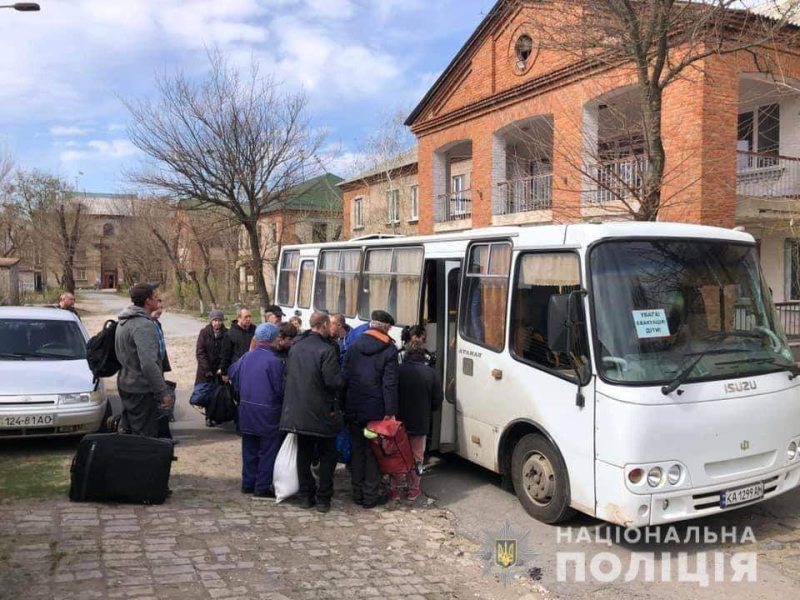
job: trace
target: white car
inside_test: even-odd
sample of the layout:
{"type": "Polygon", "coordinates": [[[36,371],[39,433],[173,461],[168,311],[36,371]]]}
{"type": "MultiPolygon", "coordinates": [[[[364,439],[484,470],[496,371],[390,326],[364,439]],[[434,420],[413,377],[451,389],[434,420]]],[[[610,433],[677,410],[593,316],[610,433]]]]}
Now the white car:
{"type": "Polygon", "coordinates": [[[102,382],[95,380],[88,366],[86,344],[89,337],[81,321],[71,312],[53,308],[23,307],[0,307],[0,438],[81,435],[103,429],[111,410],[102,382]]]}

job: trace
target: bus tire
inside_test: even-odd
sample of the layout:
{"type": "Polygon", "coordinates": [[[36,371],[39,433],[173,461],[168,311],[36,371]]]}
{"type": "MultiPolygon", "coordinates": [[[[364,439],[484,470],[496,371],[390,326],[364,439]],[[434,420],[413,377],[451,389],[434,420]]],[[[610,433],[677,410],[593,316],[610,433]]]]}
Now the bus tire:
{"type": "Polygon", "coordinates": [[[518,499],[527,512],[536,519],[547,524],[553,524],[565,521],[574,515],[574,511],[570,506],[568,471],[559,451],[541,434],[529,434],[522,437],[514,448],[511,465],[513,483],[518,499]]]}

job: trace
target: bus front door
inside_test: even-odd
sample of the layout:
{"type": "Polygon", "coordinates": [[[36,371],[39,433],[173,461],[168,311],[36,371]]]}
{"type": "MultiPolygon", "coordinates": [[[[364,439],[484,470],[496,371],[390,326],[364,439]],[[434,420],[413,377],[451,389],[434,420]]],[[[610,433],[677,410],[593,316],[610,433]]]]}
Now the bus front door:
{"type": "Polygon", "coordinates": [[[456,352],[458,308],[461,266],[461,261],[447,259],[444,263],[444,296],[442,304],[444,311],[443,317],[440,322],[444,325],[443,347],[440,356],[443,363],[441,372],[444,386],[444,400],[441,411],[440,443],[440,451],[450,451],[456,449],[457,436],[456,417],[457,398],[456,377],[457,357],[456,352]]]}

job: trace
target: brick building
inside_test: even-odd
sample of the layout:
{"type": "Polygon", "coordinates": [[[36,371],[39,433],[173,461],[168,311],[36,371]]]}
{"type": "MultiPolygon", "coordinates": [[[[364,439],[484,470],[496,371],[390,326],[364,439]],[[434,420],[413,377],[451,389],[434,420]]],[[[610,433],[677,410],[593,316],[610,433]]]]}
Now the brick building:
{"type": "MultiPolygon", "coordinates": [[[[399,214],[398,233],[431,233],[507,224],[531,225],[601,219],[631,219],[624,206],[628,189],[636,189],[644,166],[641,119],[632,67],[584,59],[538,44],[535,23],[559,18],[558,2],[498,1],[419,103],[406,122],[417,138],[416,159],[403,162],[404,177],[396,179],[402,205],[395,210],[378,173],[365,173],[339,184],[344,193],[344,232],[347,237],[392,231],[390,221],[399,214]],[[411,221],[412,198],[418,208],[411,221]],[[369,212],[382,215],[377,219],[364,216],[369,212]]],[[[800,227],[800,137],[800,58],[788,51],[759,49],[725,56],[709,56],[665,89],[662,113],[663,137],[667,159],[662,197],[666,199],[658,220],[744,227],[759,240],[764,270],[777,302],[800,300],[800,274],[795,227],[800,227]]]]}
{"type": "MultiPolygon", "coordinates": [[[[272,294],[275,286],[277,263],[281,247],[286,244],[334,241],[342,238],[342,191],[337,185],[344,180],[336,175],[327,173],[308,180],[293,187],[286,192],[287,199],[278,203],[271,209],[266,210],[259,222],[262,249],[264,277],[268,291],[272,294]]],[[[244,294],[255,291],[253,271],[251,266],[249,243],[247,234],[242,228],[239,241],[239,260],[237,264],[239,271],[240,292],[244,294]]]]}

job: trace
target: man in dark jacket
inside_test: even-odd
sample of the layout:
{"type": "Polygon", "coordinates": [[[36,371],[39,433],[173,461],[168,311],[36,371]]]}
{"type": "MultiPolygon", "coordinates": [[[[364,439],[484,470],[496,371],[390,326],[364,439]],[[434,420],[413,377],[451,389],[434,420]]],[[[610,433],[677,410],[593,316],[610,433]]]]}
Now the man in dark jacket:
{"type": "Polygon", "coordinates": [[[335,440],[342,427],[342,420],[338,405],[338,397],[344,389],[344,381],[339,364],[337,347],[329,337],[330,320],[328,315],[316,311],[310,318],[310,329],[297,337],[292,345],[286,365],[285,398],[280,424],[281,430],[297,433],[298,446],[297,463],[299,482],[299,494],[302,508],[310,508],[316,504],[319,512],[329,512],[333,489],[333,476],[337,461],[335,440]],[[316,446],[320,461],[318,489],[311,471],[311,464],[316,446]]]}
{"type": "Polygon", "coordinates": [[[284,364],[277,356],[275,342],[280,332],[274,324],[261,323],[255,331],[256,347],[231,366],[229,371],[231,379],[240,396],[238,428],[242,436],[242,493],[253,493],[256,498],[269,498],[275,496],[272,485],[274,464],[280,445],[279,425],[284,393],[284,364]]]}
{"type": "Polygon", "coordinates": [[[381,472],[374,454],[363,434],[363,429],[368,422],[393,417],[398,413],[398,351],[388,332],[394,324],[394,318],[386,311],[377,310],[372,313],[369,328],[349,345],[345,358],[345,414],[351,434],[352,450],[351,468],[353,500],[367,508],[386,503],[389,497],[380,495],[381,472]]]}
{"type": "Polygon", "coordinates": [[[430,427],[432,414],[441,406],[443,399],[443,388],[441,379],[435,369],[427,364],[428,353],[422,340],[411,340],[406,347],[405,360],[399,365],[399,412],[398,419],[404,423],[407,431],[417,467],[406,474],[391,475],[391,499],[399,499],[402,488],[407,486],[407,498],[413,501],[420,495],[420,474],[422,470],[426,440],[430,427]]]}
{"type": "Polygon", "coordinates": [[[131,305],[120,313],[115,336],[115,349],[117,358],[121,366],[118,376],[117,385],[123,408],[122,417],[120,424],[121,428],[132,433],[152,437],[158,434],[158,407],[167,408],[174,402],[163,375],[157,328],[149,315],[158,308],[159,300],[155,285],[145,284],[136,284],[130,288],[131,305]]]}
{"type": "Polygon", "coordinates": [[[226,333],[222,344],[220,370],[224,380],[227,382],[227,372],[228,368],[249,350],[255,331],[255,327],[252,323],[251,313],[248,309],[242,308],[237,313],[237,320],[233,322],[230,328],[226,333]]]}
{"type": "Polygon", "coordinates": [[[220,368],[223,339],[227,330],[224,325],[224,315],[221,310],[215,309],[210,312],[210,324],[203,328],[198,336],[196,347],[197,370],[195,383],[213,383],[220,368]]]}

